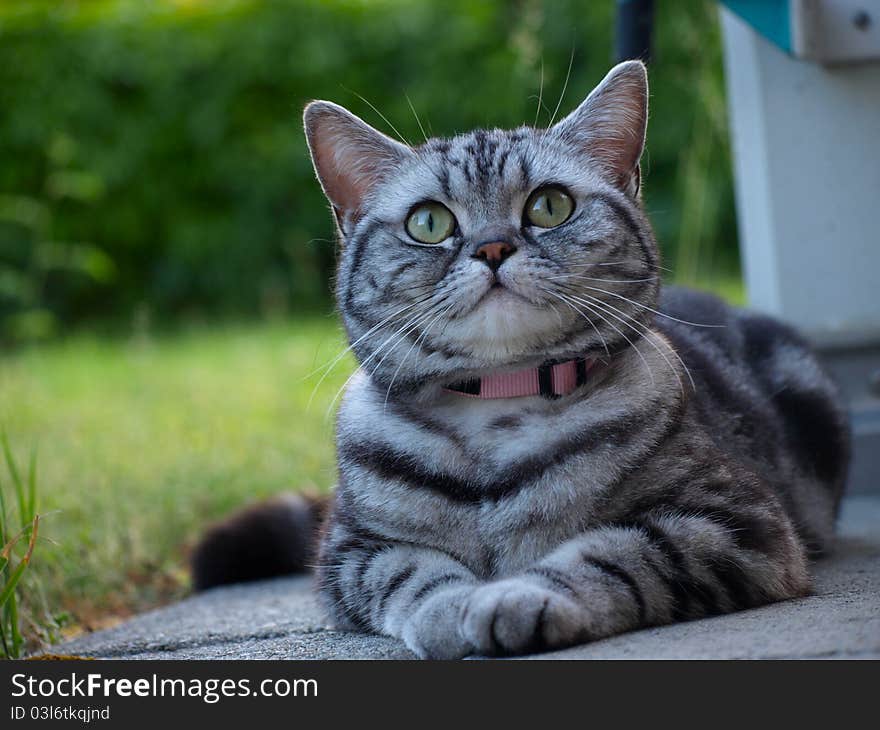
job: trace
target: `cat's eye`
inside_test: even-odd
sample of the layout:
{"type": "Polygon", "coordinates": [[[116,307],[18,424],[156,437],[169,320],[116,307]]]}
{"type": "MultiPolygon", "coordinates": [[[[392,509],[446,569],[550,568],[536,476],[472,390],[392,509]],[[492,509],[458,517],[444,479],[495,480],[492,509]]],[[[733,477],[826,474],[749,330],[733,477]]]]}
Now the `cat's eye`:
{"type": "Polygon", "coordinates": [[[563,190],[557,187],[548,186],[534,191],[527,201],[524,213],[526,220],[531,224],[543,228],[551,228],[561,225],[569,218],[574,208],[574,203],[571,197],[563,190]]]}
{"type": "Polygon", "coordinates": [[[411,212],[406,222],[406,229],[409,235],[418,242],[428,244],[438,244],[450,237],[455,229],[455,219],[451,212],[442,204],[435,202],[428,202],[419,205],[411,212]]]}

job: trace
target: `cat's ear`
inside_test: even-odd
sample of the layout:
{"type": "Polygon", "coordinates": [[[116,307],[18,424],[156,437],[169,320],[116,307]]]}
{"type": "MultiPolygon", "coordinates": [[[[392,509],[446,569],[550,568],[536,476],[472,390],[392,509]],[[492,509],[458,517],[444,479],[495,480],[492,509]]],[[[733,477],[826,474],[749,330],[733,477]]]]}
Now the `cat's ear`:
{"type": "Polygon", "coordinates": [[[648,114],[648,82],[645,65],[639,61],[626,61],[617,65],[575,110],[556,125],[553,130],[581,147],[591,160],[599,164],[612,181],[634,196],[638,191],[640,179],[639,162],[644,148],[648,114]]]}
{"type": "Polygon", "coordinates": [[[304,126],[314,168],[325,194],[332,205],[341,230],[345,234],[363,213],[364,200],[376,186],[393,174],[403,160],[412,153],[410,148],[384,135],[341,106],[325,101],[315,101],[307,105],[304,112],[304,126]]]}

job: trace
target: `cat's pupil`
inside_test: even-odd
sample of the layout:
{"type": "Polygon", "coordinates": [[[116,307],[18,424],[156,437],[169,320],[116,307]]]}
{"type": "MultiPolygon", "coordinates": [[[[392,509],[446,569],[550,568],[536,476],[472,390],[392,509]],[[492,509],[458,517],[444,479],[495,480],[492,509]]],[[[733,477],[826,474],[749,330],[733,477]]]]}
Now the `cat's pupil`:
{"type": "Polygon", "coordinates": [[[552,218],[553,214],[553,209],[551,200],[549,196],[544,196],[545,204],[548,213],[552,218]]]}
{"type": "Polygon", "coordinates": [[[428,230],[432,232],[434,231],[434,223],[433,214],[429,213],[428,215],[427,224],[428,230]]]}

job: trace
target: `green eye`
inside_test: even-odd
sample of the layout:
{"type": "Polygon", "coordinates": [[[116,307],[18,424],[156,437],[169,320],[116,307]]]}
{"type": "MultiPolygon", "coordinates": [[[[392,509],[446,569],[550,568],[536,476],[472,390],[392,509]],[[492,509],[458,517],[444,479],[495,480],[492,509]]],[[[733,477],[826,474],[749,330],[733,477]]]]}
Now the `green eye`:
{"type": "Polygon", "coordinates": [[[525,216],[530,224],[543,228],[551,228],[561,225],[570,217],[574,207],[574,203],[571,197],[561,189],[554,187],[546,187],[539,189],[532,193],[526,204],[525,211],[525,216]]]}
{"type": "Polygon", "coordinates": [[[455,228],[455,220],[451,212],[442,204],[434,202],[428,202],[420,205],[413,210],[406,221],[406,230],[412,238],[419,242],[427,244],[438,244],[451,236],[455,228]]]}

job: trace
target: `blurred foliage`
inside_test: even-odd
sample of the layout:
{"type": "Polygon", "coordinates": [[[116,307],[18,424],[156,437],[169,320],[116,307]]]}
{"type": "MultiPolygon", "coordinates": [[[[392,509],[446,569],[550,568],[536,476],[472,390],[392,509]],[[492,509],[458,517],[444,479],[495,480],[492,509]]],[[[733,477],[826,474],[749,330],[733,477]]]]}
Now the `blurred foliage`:
{"type": "MultiPolygon", "coordinates": [[[[520,0],[419,2],[415,0],[155,0],[5,0],[0,6],[0,337],[7,341],[48,337],[61,326],[96,320],[144,326],[145,321],[276,315],[326,305],[334,258],[332,221],[311,170],[300,126],[300,110],[307,99],[326,98],[342,103],[378,127],[390,131],[377,109],[409,140],[420,139],[412,104],[430,134],[447,135],[478,125],[501,126],[547,122],[560,100],[559,116],[573,107],[606,72],[611,62],[614,2],[581,0],[520,0]],[[573,66],[565,97],[560,99],[570,58],[573,66]]],[[[645,168],[645,199],[675,277],[689,282],[737,272],[736,243],[717,19],[713,2],[659,4],[652,81],[652,114],[645,168]]]]}

